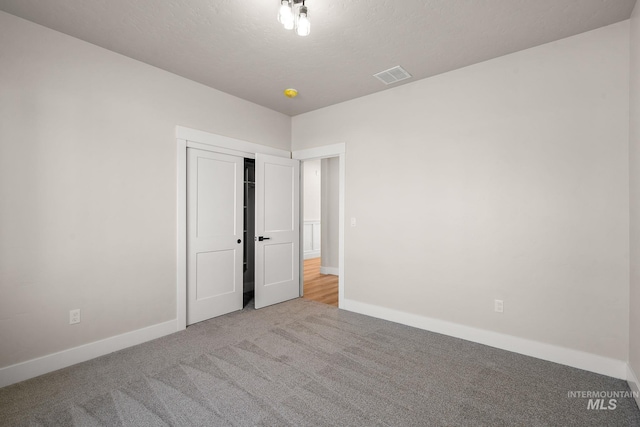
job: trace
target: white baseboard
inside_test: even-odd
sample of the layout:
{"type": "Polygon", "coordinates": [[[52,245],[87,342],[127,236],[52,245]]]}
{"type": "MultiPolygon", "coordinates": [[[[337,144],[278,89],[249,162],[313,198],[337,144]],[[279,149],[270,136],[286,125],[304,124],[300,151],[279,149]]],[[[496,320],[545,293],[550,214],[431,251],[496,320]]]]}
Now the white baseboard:
{"type": "MultiPolygon", "coordinates": [[[[364,303],[344,298],[341,302],[340,308],[350,311],[422,329],[455,337],[589,371],[621,379],[626,379],[632,391],[639,392],[640,382],[636,374],[629,365],[622,361],[575,350],[489,331],[364,303]]],[[[55,353],[6,367],[0,369],[0,388],[126,348],[168,335],[177,331],[176,320],[166,322],[55,353]]],[[[640,408],[640,398],[635,399],[640,408]]]]}
{"type": "Polygon", "coordinates": [[[177,331],[177,324],[176,319],[169,321],[108,338],[62,351],[6,367],[0,369],[0,388],[82,362],[142,343],[173,333],[177,331]]]}
{"type": "Polygon", "coordinates": [[[454,337],[529,356],[573,367],[621,379],[627,379],[627,370],[625,361],[618,360],[576,350],[539,342],[487,330],[475,328],[438,319],[431,318],[347,299],[341,301],[340,308],[350,311],[454,337]]]}
{"type": "Polygon", "coordinates": [[[640,382],[638,377],[629,364],[627,364],[627,381],[631,390],[636,393],[635,399],[638,406],[640,409],[640,382]]]}
{"type": "Polygon", "coordinates": [[[309,259],[318,258],[321,256],[321,251],[317,250],[315,251],[308,251],[304,252],[304,258],[305,260],[309,259]]]}
{"type": "Polygon", "coordinates": [[[339,276],[339,269],[336,267],[325,267],[321,266],[320,269],[320,274],[326,274],[339,276]]]}

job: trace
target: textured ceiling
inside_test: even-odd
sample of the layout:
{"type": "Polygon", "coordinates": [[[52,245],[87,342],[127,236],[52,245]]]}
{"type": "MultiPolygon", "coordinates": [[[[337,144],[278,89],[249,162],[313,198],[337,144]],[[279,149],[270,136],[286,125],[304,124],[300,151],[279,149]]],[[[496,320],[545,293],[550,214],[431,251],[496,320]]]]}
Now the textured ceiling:
{"type": "Polygon", "coordinates": [[[15,15],[286,114],[295,115],[390,88],[372,77],[376,73],[399,64],[415,77],[399,85],[618,22],[629,18],[636,0],[306,0],[312,27],[310,36],[303,38],[283,29],[276,19],[279,0],[0,0],[0,10],[15,15]],[[288,99],[282,94],[286,87],[295,87],[300,93],[296,99],[288,99]]]}

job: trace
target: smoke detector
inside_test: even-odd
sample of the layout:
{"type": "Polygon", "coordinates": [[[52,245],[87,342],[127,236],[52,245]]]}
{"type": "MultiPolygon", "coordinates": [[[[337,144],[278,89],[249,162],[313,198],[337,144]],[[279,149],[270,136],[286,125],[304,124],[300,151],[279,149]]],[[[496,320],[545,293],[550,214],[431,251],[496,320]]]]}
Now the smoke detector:
{"type": "Polygon", "coordinates": [[[374,76],[381,81],[386,85],[389,85],[412,77],[409,73],[400,66],[396,66],[387,70],[374,74],[374,76]]]}

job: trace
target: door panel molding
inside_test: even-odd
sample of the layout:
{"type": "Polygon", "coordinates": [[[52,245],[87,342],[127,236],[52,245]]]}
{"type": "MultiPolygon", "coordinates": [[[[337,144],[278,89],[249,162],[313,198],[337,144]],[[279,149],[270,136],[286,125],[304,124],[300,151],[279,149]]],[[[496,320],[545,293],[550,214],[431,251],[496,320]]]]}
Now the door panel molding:
{"type": "Polygon", "coordinates": [[[188,148],[187,159],[187,323],[192,324],[242,309],[243,293],[242,256],[243,222],[243,192],[244,158],[192,148],[188,148]]]}
{"type": "Polygon", "coordinates": [[[255,243],[255,309],[295,298],[300,296],[300,202],[300,170],[299,161],[294,159],[285,159],[258,153],[255,162],[255,235],[260,236],[255,243]]]}

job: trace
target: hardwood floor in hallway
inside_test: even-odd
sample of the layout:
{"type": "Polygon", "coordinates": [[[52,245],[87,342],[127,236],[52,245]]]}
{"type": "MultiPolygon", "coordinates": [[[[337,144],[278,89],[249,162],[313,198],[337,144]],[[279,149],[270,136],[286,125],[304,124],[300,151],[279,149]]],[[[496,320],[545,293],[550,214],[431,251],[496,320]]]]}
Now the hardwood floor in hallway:
{"type": "Polygon", "coordinates": [[[338,307],[338,276],[320,274],[320,268],[321,258],[312,258],[304,261],[304,294],[303,298],[338,307]]]}

